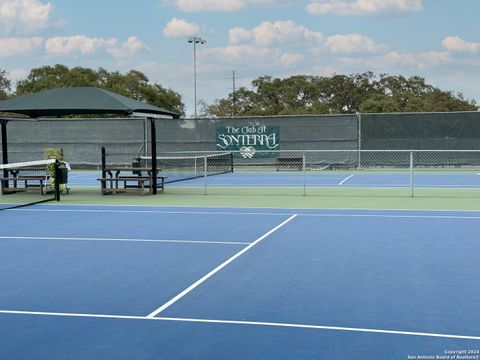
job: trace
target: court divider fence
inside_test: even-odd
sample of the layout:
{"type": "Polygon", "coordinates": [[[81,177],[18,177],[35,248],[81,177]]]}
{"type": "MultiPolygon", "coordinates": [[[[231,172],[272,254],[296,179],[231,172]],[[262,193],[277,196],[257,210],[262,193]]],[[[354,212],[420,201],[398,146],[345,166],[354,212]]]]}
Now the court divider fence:
{"type": "MultiPolygon", "coordinates": [[[[314,194],[319,189],[348,189],[352,190],[358,188],[366,190],[383,189],[402,189],[405,196],[414,196],[416,189],[459,189],[480,190],[480,150],[339,150],[290,150],[288,151],[259,151],[253,153],[239,151],[232,154],[234,172],[210,179],[205,176],[198,179],[193,183],[178,183],[183,188],[192,187],[205,194],[216,193],[234,194],[239,188],[243,189],[239,194],[248,193],[250,189],[264,189],[263,193],[285,193],[287,188],[289,193],[304,195],[314,194]]],[[[211,156],[217,152],[194,152],[171,153],[165,152],[159,156],[175,156],[178,160],[183,156],[187,159],[191,156],[211,156]]],[[[200,166],[194,170],[207,175],[208,167],[200,166]]]]}

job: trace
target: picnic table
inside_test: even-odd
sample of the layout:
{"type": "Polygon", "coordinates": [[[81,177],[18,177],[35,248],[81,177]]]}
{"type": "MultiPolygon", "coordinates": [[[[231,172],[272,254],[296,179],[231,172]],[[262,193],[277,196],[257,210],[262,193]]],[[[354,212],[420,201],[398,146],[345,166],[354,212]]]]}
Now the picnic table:
{"type": "Polygon", "coordinates": [[[97,179],[100,183],[102,194],[113,194],[125,192],[134,192],[144,194],[148,193],[151,194],[153,189],[153,181],[161,181],[157,185],[158,189],[163,191],[164,185],[165,177],[157,175],[153,176],[151,168],[143,167],[110,167],[105,169],[106,176],[97,179]]]}

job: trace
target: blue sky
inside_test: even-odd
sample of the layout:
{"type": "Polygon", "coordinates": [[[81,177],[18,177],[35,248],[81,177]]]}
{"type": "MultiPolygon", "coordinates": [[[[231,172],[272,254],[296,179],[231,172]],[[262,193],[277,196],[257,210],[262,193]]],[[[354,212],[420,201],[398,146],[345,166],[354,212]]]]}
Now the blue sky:
{"type": "Polygon", "coordinates": [[[193,35],[206,39],[207,43],[197,47],[197,98],[210,104],[216,99],[225,98],[232,88],[232,70],[237,74],[237,86],[250,87],[250,81],[260,76],[285,77],[298,74],[309,74],[323,76],[371,71],[405,76],[418,75],[425,77],[428,82],[443,89],[462,93],[468,98],[480,102],[480,34],[478,20],[480,1],[476,0],[157,0],[121,1],[117,0],[0,0],[0,69],[5,69],[12,80],[24,78],[32,68],[60,63],[70,66],[81,66],[125,72],[133,68],[144,72],[150,79],[181,94],[189,115],[193,114],[193,49],[186,39],[193,35]]]}

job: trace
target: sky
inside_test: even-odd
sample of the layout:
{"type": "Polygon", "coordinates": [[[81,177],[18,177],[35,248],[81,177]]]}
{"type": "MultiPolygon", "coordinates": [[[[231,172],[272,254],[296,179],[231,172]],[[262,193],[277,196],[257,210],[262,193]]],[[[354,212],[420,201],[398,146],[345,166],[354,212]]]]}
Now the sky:
{"type": "Polygon", "coordinates": [[[428,83],[447,91],[452,91],[480,103],[480,49],[479,0],[80,0],[0,0],[0,69],[5,70],[13,82],[26,77],[31,69],[42,66],[60,64],[104,69],[125,73],[132,69],[141,70],[152,81],[178,92],[187,108],[187,117],[194,113],[193,45],[186,40],[191,36],[203,38],[207,42],[196,46],[197,81],[197,100],[210,104],[232,92],[234,71],[236,87],[251,87],[252,80],[265,75],[281,78],[302,74],[321,76],[370,72],[383,74],[424,77],[428,83]]]}

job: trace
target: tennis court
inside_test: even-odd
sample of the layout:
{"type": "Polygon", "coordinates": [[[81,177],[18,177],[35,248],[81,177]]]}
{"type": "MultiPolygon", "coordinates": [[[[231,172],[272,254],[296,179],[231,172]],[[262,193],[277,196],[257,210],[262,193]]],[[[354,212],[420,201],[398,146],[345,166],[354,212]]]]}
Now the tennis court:
{"type": "MultiPolygon", "coordinates": [[[[408,172],[377,172],[347,171],[339,172],[327,170],[328,171],[307,173],[305,176],[300,172],[249,172],[241,171],[214,176],[208,179],[208,186],[215,187],[263,187],[268,186],[291,187],[302,187],[304,183],[309,187],[357,187],[362,188],[389,187],[393,188],[402,187],[410,187],[411,178],[408,172]]],[[[480,188],[480,174],[475,171],[461,172],[447,171],[443,172],[433,171],[432,172],[416,173],[413,178],[415,187],[432,188],[480,188]]],[[[74,171],[69,176],[69,185],[74,186],[85,186],[98,187],[99,171],[74,171]]],[[[167,187],[177,187],[204,186],[205,179],[200,176],[194,179],[172,183],[167,187]]]]}
{"type": "Polygon", "coordinates": [[[0,227],[0,276],[2,287],[0,295],[0,325],[3,330],[0,345],[3,358],[28,359],[103,358],[110,359],[406,359],[410,356],[445,356],[456,351],[478,350],[480,346],[480,314],[478,310],[480,287],[478,268],[480,211],[349,210],[127,206],[69,206],[35,205],[1,212],[0,221],[9,225],[0,227]]]}

